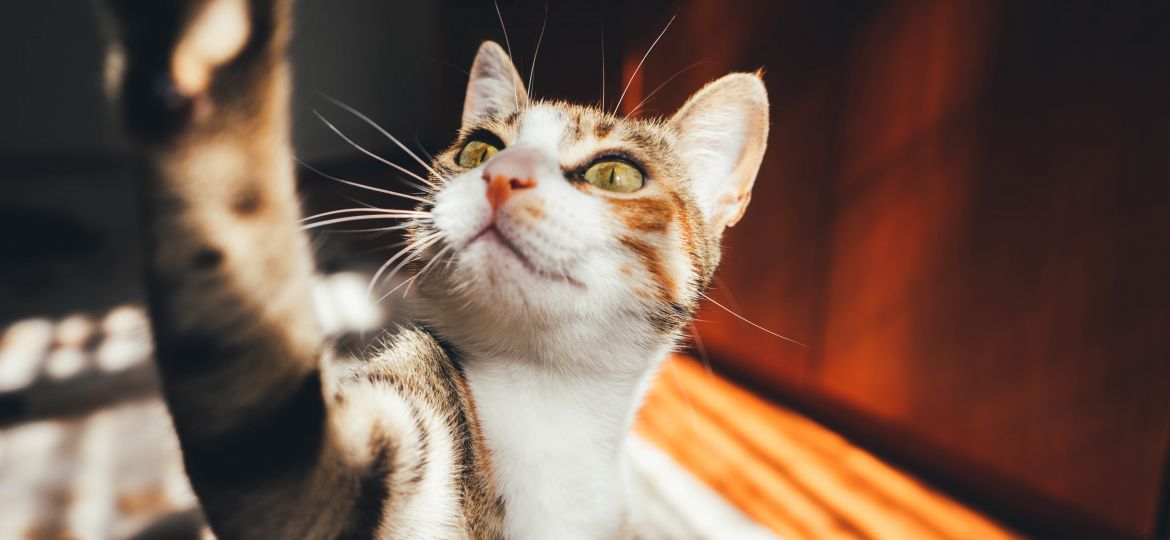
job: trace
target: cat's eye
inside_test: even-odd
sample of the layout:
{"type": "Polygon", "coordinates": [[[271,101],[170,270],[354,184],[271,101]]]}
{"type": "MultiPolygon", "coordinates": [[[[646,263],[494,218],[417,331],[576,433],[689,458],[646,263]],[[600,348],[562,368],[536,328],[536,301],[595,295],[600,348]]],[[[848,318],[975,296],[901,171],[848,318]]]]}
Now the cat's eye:
{"type": "Polygon", "coordinates": [[[588,183],[605,190],[623,193],[629,193],[642,188],[646,182],[644,176],[640,169],[625,161],[614,159],[603,159],[592,164],[584,174],[584,178],[588,183]]]}
{"type": "Polygon", "coordinates": [[[499,148],[491,143],[480,140],[472,140],[461,150],[457,158],[458,165],[465,168],[474,168],[479,166],[488,161],[495,153],[499,151],[499,148]]]}

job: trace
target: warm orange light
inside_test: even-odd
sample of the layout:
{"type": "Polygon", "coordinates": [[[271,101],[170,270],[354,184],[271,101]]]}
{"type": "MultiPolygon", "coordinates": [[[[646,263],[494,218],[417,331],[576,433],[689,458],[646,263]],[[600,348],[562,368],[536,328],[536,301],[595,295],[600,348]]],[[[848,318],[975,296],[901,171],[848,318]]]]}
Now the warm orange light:
{"type": "Polygon", "coordinates": [[[637,425],[638,433],[664,450],[700,479],[763,524],[787,539],[880,538],[967,538],[998,539],[1015,538],[1012,533],[884,463],[834,433],[804,417],[770,403],[709,372],[693,358],[677,355],[668,362],[652,389],[637,425]]]}

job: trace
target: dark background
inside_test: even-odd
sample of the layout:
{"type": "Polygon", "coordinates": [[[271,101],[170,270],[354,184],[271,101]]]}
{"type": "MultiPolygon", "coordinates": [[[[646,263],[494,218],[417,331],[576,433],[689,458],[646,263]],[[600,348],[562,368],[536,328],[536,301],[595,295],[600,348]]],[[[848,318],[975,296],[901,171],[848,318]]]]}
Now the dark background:
{"type": "MultiPolygon", "coordinates": [[[[808,344],[808,350],[782,342],[709,305],[695,326],[717,368],[773,398],[794,405],[967,501],[1038,537],[1167,538],[1167,464],[1170,446],[1170,5],[1164,2],[861,1],[607,2],[551,2],[535,72],[536,95],[597,102],[603,86],[611,108],[646,48],[673,15],[678,16],[633,82],[621,109],[628,112],[666,81],[644,112],[667,115],[703,83],[728,71],[763,68],[773,105],[773,132],[750,210],[727,237],[727,255],[712,297],[758,323],[808,344]]],[[[101,44],[87,1],[6,2],[0,8],[0,312],[4,321],[106,307],[137,298],[133,205],[124,144],[101,95],[101,44]]],[[[503,38],[490,1],[407,2],[302,0],[293,50],[296,69],[296,143],[299,157],[331,173],[392,186],[395,177],[332,136],[310,113],[316,108],[369,147],[393,156],[392,146],[319,97],[322,92],[363,110],[408,144],[432,151],[445,145],[457,127],[466,69],[480,40],[503,38]]],[[[547,6],[541,1],[501,1],[517,63],[527,76],[547,6]]],[[[322,251],[323,267],[368,265],[362,238],[329,239],[322,251]]],[[[336,209],[350,194],[307,172],[302,180],[308,208],[336,209]]]]}

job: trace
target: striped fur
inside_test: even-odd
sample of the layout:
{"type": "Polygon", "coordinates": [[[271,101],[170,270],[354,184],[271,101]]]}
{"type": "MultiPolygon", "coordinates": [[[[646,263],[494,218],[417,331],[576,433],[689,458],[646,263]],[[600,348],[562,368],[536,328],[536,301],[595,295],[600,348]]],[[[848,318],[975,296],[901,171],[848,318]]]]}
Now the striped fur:
{"type": "Polygon", "coordinates": [[[743,212],[767,134],[767,103],[758,77],[732,74],[703,90],[673,118],[659,122],[617,118],[592,108],[529,100],[512,63],[494,43],[484,44],[472,69],[460,139],[434,161],[433,222],[415,222],[412,235],[440,232],[444,237],[424,251],[422,262],[441,262],[419,280],[419,323],[390,330],[380,353],[360,360],[333,357],[310,307],[311,254],[299,229],[288,130],[288,0],[109,0],[120,44],[111,56],[124,116],[141,152],[148,290],[162,383],[190,479],[212,527],[221,538],[611,538],[632,536],[621,451],[648,380],[695,308],[719,260],[719,235],[743,212]],[[628,195],[603,192],[580,181],[579,171],[601,152],[618,153],[645,168],[647,187],[628,195]],[[527,190],[498,205],[485,193],[490,168],[517,162],[528,155],[527,190]],[[468,137],[488,132],[506,146],[486,165],[464,171],[453,159],[468,137]]]}

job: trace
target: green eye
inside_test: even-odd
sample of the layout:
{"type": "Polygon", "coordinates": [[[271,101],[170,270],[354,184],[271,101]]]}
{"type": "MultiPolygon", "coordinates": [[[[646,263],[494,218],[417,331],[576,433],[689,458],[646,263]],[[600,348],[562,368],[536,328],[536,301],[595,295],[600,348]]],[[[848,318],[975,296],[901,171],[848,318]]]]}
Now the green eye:
{"type": "Polygon", "coordinates": [[[624,193],[632,192],[642,188],[646,182],[641,171],[629,163],[619,160],[602,160],[593,164],[585,171],[584,178],[588,183],[605,190],[624,193]]]}
{"type": "Polygon", "coordinates": [[[475,168],[489,160],[500,149],[490,143],[485,142],[481,140],[472,140],[462,149],[457,158],[458,165],[465,168],[475,168]]]}

